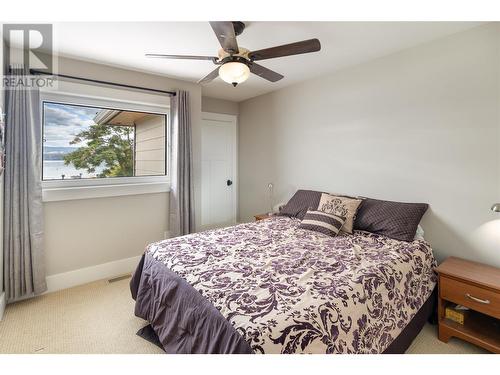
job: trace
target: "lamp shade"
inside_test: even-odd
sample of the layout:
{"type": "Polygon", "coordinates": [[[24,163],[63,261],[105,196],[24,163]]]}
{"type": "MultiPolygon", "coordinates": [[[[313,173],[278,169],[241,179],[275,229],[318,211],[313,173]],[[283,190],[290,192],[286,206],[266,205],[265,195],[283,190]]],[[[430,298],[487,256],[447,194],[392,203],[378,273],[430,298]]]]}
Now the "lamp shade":
{"type": "Polygon", "coordinates": [[[496,203],[491,206],[491,210],[495,212],[500,212],[500,203],[496,203]]]}
{"type": "Polygon", "coordinates": [[[249,76],[250,71],[247,65],[243,63],[239,62],[229,62],[222,65],[219,69],[219,74],[220,78],[226,82],[234,85],[234,86],[247,80],[249,76]]]}

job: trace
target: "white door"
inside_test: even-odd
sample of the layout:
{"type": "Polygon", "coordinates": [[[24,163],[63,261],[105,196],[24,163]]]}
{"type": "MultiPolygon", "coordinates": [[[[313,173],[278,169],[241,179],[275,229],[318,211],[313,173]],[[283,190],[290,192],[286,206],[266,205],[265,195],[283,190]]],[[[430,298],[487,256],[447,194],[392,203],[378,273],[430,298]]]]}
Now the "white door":
{"type": "Polygon", "coordinates": [[[201,183],[202,189],[202,197],[201,230],[236,224],[236,165],[236,116],[208,113],[203,113],[202,119],[202,179],[201,183]]]}

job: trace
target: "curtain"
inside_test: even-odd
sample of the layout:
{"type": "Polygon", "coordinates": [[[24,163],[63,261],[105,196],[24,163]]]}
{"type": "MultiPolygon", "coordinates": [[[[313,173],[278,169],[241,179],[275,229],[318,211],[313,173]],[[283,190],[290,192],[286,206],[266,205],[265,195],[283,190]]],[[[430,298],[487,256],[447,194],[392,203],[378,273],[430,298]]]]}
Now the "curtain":
{"type": "MultiPolygon", "coordinates": [[[[41,180],[41,123],[39,105],[39,91],[35,88],[27,88],[18,86],[6,90],[5,168],[4,183],[4,283],[7,302],[12,302],[39,294],[46,290],[43,241],[42,201],[41,180]]],[[[18,79],[23,79],[24,70],[18,67],[11,72],[18,79]]]]}
{"type": "Polygon", "coordinates": [[[189,93],[184,91],[177,91],[175,96],[172,101],[172,119],[171,124],[172,150],[171,163],[172,167],[171,176],[170,209],[170,231],[172,236],[176,236],[188,234],[194,232],[194,208],[192,168],[191,120],[190,116],[189,93]]]}

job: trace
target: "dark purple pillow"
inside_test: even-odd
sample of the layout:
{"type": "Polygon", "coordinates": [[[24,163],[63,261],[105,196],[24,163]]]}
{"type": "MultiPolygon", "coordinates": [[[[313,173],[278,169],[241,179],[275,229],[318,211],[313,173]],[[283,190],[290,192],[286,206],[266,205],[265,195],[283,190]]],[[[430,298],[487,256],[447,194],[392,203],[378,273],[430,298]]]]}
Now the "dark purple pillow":
{"type": "Polygon", "coordinates": [[[302,220],[309,209],[317,210],[321,197],[322,192],[315,191],[309,190],[298,190],[281,210],[278,215],[298,218],[302,220]]]}
{"type": "Polygon", "coordinates": [[[362,230],[386,236],[398,240],[409,242],[413,241],[419,223],[422,217],[428,208],[428,204],[424,203],[407,203],[387,201],[365,198],[360,205],[357,212],[354,224],[354,230],[362,230]]]}

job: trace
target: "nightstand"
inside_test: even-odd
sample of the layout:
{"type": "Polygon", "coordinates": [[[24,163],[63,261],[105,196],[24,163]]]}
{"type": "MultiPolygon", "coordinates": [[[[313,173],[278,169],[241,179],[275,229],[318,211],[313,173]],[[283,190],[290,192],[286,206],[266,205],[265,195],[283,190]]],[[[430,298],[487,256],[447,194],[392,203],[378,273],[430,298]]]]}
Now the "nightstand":
{"type": "Polygon", "coordinates": [[[500,353],[500,269],[482,264],[454,257],[450,257],[437,267],[436,271],[439,276],[438,316],[439,324],[439,341],[447,342],[452,337],[456,337],[477,345],[495,353],[500,353]],[[462,305],[470,309],[463,325],[455,322],[445,317],[445,307],[454,304],[462,305]]]}
{"type": "Polygon", "coordinates": [[[270,218],[274,216],[275,215],[270,215],[267,213],[263,213],[265,214],[260,214],[254,215],[255,221],[258,221],[270,218]]]}

